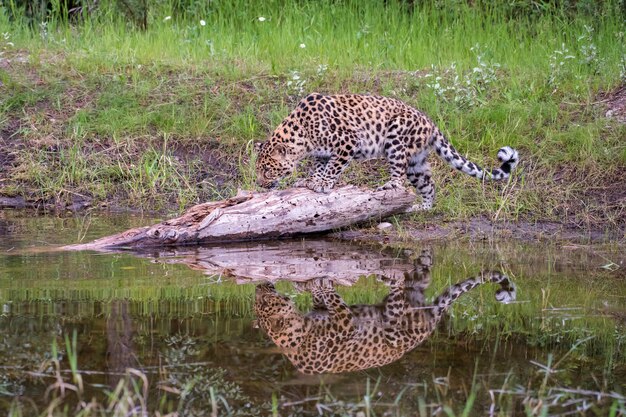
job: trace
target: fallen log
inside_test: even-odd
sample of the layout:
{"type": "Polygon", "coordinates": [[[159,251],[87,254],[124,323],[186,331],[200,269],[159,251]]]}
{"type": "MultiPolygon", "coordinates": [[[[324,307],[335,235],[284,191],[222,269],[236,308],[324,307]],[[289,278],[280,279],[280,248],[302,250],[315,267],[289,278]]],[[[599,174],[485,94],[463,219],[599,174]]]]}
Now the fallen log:
{"type": "Polygon", "coordinates": [[[415,269],[413,251],[383,248],[377,245],[361,244],[342,241],[314,238],[316,239],[295,239],[274,241],[216,244],[205,246],[163,247],[138,249],[132,252],[137,256],[147,258],[156,263],[181,264],[210,276],[221,276],[233,279],[240,284],[266,282],[276,282],[280,280],[288,280],[292,282],[303,282],[320,278],[330,279],[337,284],[349,286],[354,284],[360,277],[374,275],[393,280],[401,279],[415,269]]]}
{"type": "Polygon", "coordinates": [[[88,243],[65,246],[60,249],[68,250],[109,250],[231,242],[291,237],[304,234],[317,233],[338,229],[372,219],[378,220],[391,215],[407,211],[414,204],[415,194],[405,189],[398,189],[375,191],[348,185],[334,190],[328,194],[317,193],[304,188],[294,188],[263,193],[248,193],[225,200],[200,204],[191,208],[181,216],[152,226],[132,229],[88,243]]]}

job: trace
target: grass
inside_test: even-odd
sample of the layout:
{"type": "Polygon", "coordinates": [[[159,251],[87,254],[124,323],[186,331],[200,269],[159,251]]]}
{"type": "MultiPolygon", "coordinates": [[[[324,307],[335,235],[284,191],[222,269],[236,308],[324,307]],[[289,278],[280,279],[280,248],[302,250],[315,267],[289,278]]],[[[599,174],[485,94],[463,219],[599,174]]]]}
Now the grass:
{"type": "MultiPolygon", "coordinates": [[[[451,395],[447,380],[438,379],[417,384],[423,389],[400,392],[394,401],[384,402],[378,397],[382,393],[369,391],[361,397],[348,401],[338,400],[332,390],[322,385],[318,395],[313,395],[298,402],[279,400],[273,395],[271,407],[266,403],[237,410],[233,403],[229,404],[223,394],[215,395],[214,391],[223,392],[220,388],[209,390],[211,397],[200,400],[195,399],[196,407],[190,409],[185,400],[197,385],[193,382],[182,391],[172,387],[161,386],[170,392],[160,398],[173,397],[174,410],[171,415],[181,412],[193,412],[199,415],[243,415],[255,415],[254,413],[271,411],[272,415],[286,413],[297,416],[314,415],[319,410],[349,416],[374,416],[380,414],[402,416],[408,411],[403,404],[406,400],[405,396],[413,395],[420,407],[415,415],[422,416],[440,415],[453,416],[464,416],[477,415],[475,403],[477,392],[473,386],[467,398],[451,395]],[[205,406],[204,411],[197,406],[205,406]]],[[[526,416],[549,415],[567,410],[582,415],[591,414],[617,416],[626,412],[625,404],[626,398],[617,393],[606,394],[599,391],[560,389],[552,386],[545,393],[537,393],[532,386],[524,390],[489,389],[492,400],[490,407],[491,415],[504,416],[521,412],[526,416]]],[[[129,369],[125,378],[121,379],[114,391],[108,394],[108,401],[101,403],[94,399],[90,402],[80,402],[72,411],[82,416],[100,415],[119,416],[152,414],[146,386],[150,381],[145,374],[134,369],[129,369]]],[[[56,394],[55,401],[45,410],[56,415],[69,415],[67,404],[82,393],[69,383],[57,383],[51,387],[58,389],[63,384],[67,391],[56,394]]],[[[15,403],[8,415],[12,417],[24,415],[24,405],[15,403]]],[[[375,391],[380,381],[365,380],[368,389],[372,383],[375,391]]],[[[58,374],[61,381],[68,379],[58,374]]],[[[157,411],[157,415],[164,415],[157,411]]]]}
{"type": "MultiPolygon", "coordinates": [[[[464,379],[450,368],[442,375],[416,376],[411,384],[399,385],[385,380],[386,376],[354,375],[363,392],[346,395],[337,384],[326,384],[322,378],[318,386],[311,384],[296,401],[289,399],[297,394],[285,386],[280,395],[275,391],[265,400],[248,397],[240,386],[227,380],[224,370],[199,363],[186,365],[181,362],[189,354],[193,355],[194,341],[188,336],[169,341],[170,351],[164,353],[164,362],[157,367],[127,368],[110,391],[90,381],[94,375],[80,368],[75,331],[71,338],[65,335],[65,349],[58,349],[56,341],[52,343],[52,356],[39,367],[45,372],[30,372],[29,377],[46,386],[47,403],[44,412],[48,415],[116,416],[139,415],[255,415],[264,414],[297,416],[318,415],[320,411],[348,416],[407,415],[429,416],[434,415],[458,416],[481,415],[488,411],[490,415],[505,416],[521,413],[528,416],[553,415],[565,412],[587,415],[620,415],[626,412],[626,398],[619,391],[607,391],[606,386],[599,386],[595,389],[571,388],[563,387],[560,381],[572,365],[566,361],[569,351],[556,359],[550,354],[545,365],[531,361],[538,368],[523,380],[511,371],[502,378],[483,374],[484,370],[476,360],[469,386],[465,384],[464,379]]],[[[8,408],[8,416],[41,415],[36,404],[15,397],[8,408]]]]}
{"type": "MultiPolygon", "coordinates": [[[[253,187],[247,143],[264,138],[302,96],[308,91],[374,93],[400,98],[430,114],[461,152],[484,165],[493,165],[495,151],[504,144],[519,147],[523,160],[510,185],[480,185],[436,163],[437,200],[435,212],[457,220],[483,214],[499,219],[553,220],[595,226],[624,225],[622,182],[614,177],[626,167],[625,126],[603,117],[605,108],[600,95],[624,84],[624,21],[619,17],[619,3],[603,2],[592,15],[550,6],[539,14],[526,4],[491,6],[460,3],[453,7],[426,2],[412,9],[402,3],[348,2],[301,3],[277,1],[251,5],[238,2],[213,3],[199,7],[193,20],[177,13],[167,1],[151,9],[148,30],[135,30],[106,4],[80,24],[72,26],[53,20],[34,28],[8,19],[6,7],[0,15],[0,58],[12,62],[0,68],[2,142],[5,173],[0,174],[0,194],[17,195],[59,205],[80,199],[130,207],[180,210],[197,202],[231,196],[239,186],[253,187]],[[597,187],[589,189],[589,177],[597,187]]],[[[346,175],[347,180],[364,184],[377,183],[370,171],[380,171],[377,165],[356,164],[346,175]]]]}

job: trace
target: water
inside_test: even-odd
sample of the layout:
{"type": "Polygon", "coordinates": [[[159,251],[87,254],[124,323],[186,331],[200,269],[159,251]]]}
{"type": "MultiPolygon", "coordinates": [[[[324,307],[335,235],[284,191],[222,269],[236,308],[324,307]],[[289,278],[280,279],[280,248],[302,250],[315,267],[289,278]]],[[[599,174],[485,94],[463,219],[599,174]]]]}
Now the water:
{"type": "Polygon", "coordinates": [[[416,243],[394,248],[320,240],[305,240],[200,248],[180,248],[131,253],[60,252],[54,248],[158,221],[134,216],[38,217],[26,212],[0,211],[0,410],[37,416],[50,406],[62,415],[75,415],[79,401],[94,398],[112,413],[128,403],[163,413],[176,411],[183,415],[269,415],[310,415],[329,414],[358,415],[427,415],[471,409],[470,415],[507,415],[546,408],[548,415],[578,409],[607,414],[612,406],[623,413],[626,388],[626,286],[624,257],[617,248],[560,244],[522,244],[514,242],[451,242],[428,245],[416,243]],[[335,316],[319,307],[333,301],[369,306],[352,310],[355,327],[341,328],[341,307],[335,316]],[[402,318],[393,324],[385,321],[384,297],[395,294],[403,301],[402,318]],[[79,395],[69,387],[58,406],[53,399],[62,397],[59,378],[74,386],[81,385],[70,373],[74,336],[77,367],[83,386],[79,395]],[[445,302],[440,296],[457,283],[464,294],[439,316],[430,305],[445,302]],[[484,271],[499,271],[511,280],[484,284],[466,280],[484,271]],[[328,322],[350,335],[341,342],[325,328],[328,322]],[[285,337],[304,333],[298,348],[285,348],[285,337]],[[362,347],[373,341],[378,335],[376,348],[362,347]],[[281,313],[270,310],[278,305],[281,313]]]}

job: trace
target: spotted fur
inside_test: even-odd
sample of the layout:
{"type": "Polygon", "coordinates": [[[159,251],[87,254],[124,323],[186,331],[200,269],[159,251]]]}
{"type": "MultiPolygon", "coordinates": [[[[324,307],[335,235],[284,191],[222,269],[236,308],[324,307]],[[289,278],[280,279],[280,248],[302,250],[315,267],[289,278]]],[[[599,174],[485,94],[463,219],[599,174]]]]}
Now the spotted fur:
{"type": "Polygon", "coordinates": [[[435,191],[430,166],[426,158],[432,150],[452,167],[478,179],[499,180],[508,178],[519,159],[517,151],[507,146],[500,149],[497,154],[501,164],[499,168],[484,170],[458,153],[433,122],[423,113],[396,99],[365,95],[325,95],[314,93],[304,98],[291,113],[280,124],[266,142],[254,144],[258,154],[256,165],[257,181],[260,186],[272,189],[279,180],[293,172],[298,161],[307,156],[315,157],[315,169],[312,176],[295,184],[319,192],[328,193],[350,161],[386,157],[390,168],[390,180],[378,189],[389,189],[403,186],[407,178],[421,196],[422,202],[412,208],[426,210],[432,208],[435,191]]]}
{"type": "Polygon", "coordinates": [[[347,372],[382,366],[398,359],[430,336],[444,313],[457,298],[485,282],[499,283],[500,288],[496,293],[496,299],[501,302],[508,302],[515,299],[515,288],[505,275],[498,272],[487,272],[452,286],[435,299],[431,305],[425,306],[423,292],[429,282],[429,265],[422,264],[410,278],[390,283],[390,293],[381,304],[348,306],[334,289],[331,281],[322,279],[309,282],[307,286],[313,297],[313,310],[307,314],[299,313],[291,299],[277,293],[273,285],[268,283],[258,285],[256,291],[255,310],[259,325],[295,366],[300,371],[307,374],[347,372]]]}

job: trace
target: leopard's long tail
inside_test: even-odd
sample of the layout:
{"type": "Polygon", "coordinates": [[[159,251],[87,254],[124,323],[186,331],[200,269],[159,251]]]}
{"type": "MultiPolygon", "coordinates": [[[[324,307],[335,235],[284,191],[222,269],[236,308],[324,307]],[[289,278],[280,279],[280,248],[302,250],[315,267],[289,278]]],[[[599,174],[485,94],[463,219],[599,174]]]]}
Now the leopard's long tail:
{"type": "Polygon", "coordinates": [[[467,279],[450,287],[440,295],[433,301],[434,310],[433,312],[435,317],[439,317],[460,297],[475,288],[485,283],[497,283],[501,287],[495,292],[495,297],[498,302],[506,304],[516,300],[516,286],[509,280],[508,276],[497,271],[484,271],[479,275],[467,279]]]}
{"type": "Polygon", "coordinates": [[[459,153],[438,129],[435,130],[429,142],[430,146],[434,149],[438,156],[454,168],[478,179],[493,180],[500,180],[508,178],[511,172],[519,162],[518,152],[509,146],[501,147],[496,155],[501,163],[500,167],[489,170],[485,170],[476,164],[468,160],[459,153]]]}

